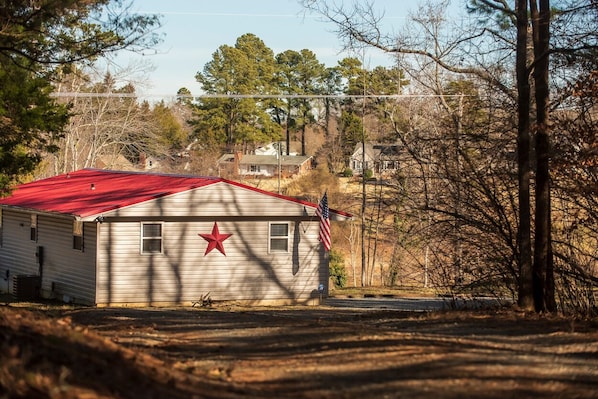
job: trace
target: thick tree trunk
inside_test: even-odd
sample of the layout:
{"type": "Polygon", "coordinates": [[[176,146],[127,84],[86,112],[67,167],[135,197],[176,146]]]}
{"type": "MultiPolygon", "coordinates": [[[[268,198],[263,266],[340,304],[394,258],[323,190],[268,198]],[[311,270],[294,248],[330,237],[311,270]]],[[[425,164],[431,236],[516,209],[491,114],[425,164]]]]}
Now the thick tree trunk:
{"type": "Polygon", "coordinates": [[[361,144],[362,146],[362,193],[361,216],[361,264],[362,268],[361,275],[361,286],[366,287],[367,271],[366,254],[365,250],[366,220],[365,216],[367,199],[366,196],[365,161],[365,134],[363,131],[361,144]]]}
{"type": "Polygon", "coordinates": [[[535,63],[533,76],[535,85],[536,115],[536,128],[535,145],[537,157],[536,176],[535,219],[535,237],[533,270],[534,282],[534,303],[536,311],[556,311],[554,292],[551,240],[551,204],[549,162],[550,155],[548,107],[549,103],[549,85],[548,78],[550,29],[550,9],[549,0],[539,0],[539,9],[536,3],[537,0],[530,0],[530,8],[532,19],[535,63]]]}
{"type": "Polygon", "coordinates": [[[530,311],[534,310],[533,291],[533,279],[531,257],[530,186],[530,134],[529,129],[530,93],[529,78],[527,66],[527,45],[528,29],[527,0],[516,0],[517,27],[516,70],[518,97],[518,135],[517,139],[518,163],[518,176],[519,190],[518,194],[519,208],[518,250],[519,276],[519,282],[518,303],[521,308],[530,311]]]}

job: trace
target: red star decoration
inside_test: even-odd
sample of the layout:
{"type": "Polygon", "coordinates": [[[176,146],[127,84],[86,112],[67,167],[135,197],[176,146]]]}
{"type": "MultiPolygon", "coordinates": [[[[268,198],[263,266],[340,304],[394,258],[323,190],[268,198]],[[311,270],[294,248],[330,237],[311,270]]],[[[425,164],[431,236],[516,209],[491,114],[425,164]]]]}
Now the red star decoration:
{"type": "Polygon", "coordinates": [[[211,252],[214,249],[218,249],[222,254],[226,256],[223,244],[223,241],[233,235],[231,234],[220,234],[217,223],[215,221],[211,234],[197,234],[209,242],[204,255],[204,256],[211,252]]]}

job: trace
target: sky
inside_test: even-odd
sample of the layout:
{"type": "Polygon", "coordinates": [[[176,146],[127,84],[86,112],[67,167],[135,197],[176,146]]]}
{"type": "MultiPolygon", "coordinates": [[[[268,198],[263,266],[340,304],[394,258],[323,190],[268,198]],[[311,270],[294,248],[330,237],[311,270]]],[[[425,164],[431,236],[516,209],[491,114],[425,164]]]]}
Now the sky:
{"type": "MultiPolygon", "coordinates": [[[[334,25],[312,15],[307,15],[296,0],[133,0],[132,12],[162,15],[162,28],[158,31],[165,36],[154,54],[138,55],[128,52],[120,53],[116,59],[118,66],[141,65],[152,70],[144,76],[149,87],[138,87],[139,94],[154,98],[172,99],[180,88],[185,87],[195,95],[201,94],[201,87],[194,78],[212,58],[213,53],[222,45],[234,46],[237,38],[246,33],[251,33],[257,36],[276,54],[289,50],[309,49],[315,53],[319,61],[328,67],[335,66],[338,60],[355,54],[341,52],[341,44],[334,31],[334,25]]],[[[420,0],[372,0],[375,9],[384,12],[384,21],[388,26],[397,27],[405,23],[408,12],[416,9],[420,0]]],[[[363,58],[366,67],[391,66],[393,62],[390,56],[374,50],[368,50],[363,58]]],[[[350,5],[354,0],[335,0],[345,2],[350,5]]]]}

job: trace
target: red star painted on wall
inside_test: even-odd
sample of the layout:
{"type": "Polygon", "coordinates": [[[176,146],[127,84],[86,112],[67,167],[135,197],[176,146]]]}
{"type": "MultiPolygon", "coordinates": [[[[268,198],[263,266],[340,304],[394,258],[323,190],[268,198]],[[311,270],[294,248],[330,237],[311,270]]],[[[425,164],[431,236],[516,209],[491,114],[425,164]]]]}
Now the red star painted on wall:
{"type": "Polygon", "coordinates": [[[208,243],[204,256],[211,252],[214,249],[218,249],[222,254],[226,256],[223,244],[223,241],[233,235],[231,234],[220,234],[217,223],[215,221],[211,234],[197,234],[205,239],[208,243]]]}

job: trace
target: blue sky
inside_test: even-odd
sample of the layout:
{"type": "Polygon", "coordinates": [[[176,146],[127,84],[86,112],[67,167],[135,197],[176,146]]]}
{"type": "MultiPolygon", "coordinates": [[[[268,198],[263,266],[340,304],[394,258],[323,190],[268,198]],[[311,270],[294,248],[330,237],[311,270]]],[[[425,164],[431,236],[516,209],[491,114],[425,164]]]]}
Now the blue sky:
{"type": "MultiPolygon", "coordinates": [[[[145,64],[153,65],[154,69],[149,75],[149,88],[140,90],[145,94],[152,96],[174,96],[180,87],[186,87],[194,94],[200,94],[200,86],[193,77],[198,71],[202,71],[205,64],[210,61],[214,52],[222,45],[234,45],[237,38],[246,33],[252,33],[259,37],[276,54],[290,49],[298,51],[305,48],[312,50],[321,62],[329,66],[334,66],[338,60],[351,54],[341,52],[341,45],[333,30],[334,26],[313,16],[304,17],[303,10],[296,0],[134,0],[132,12],[161,14],[163,26],[161,32],[165,34],[164,42],[158,47],[158,54],[141,56],[128,53],[118,56],[119,65],[124,66],[139,59],[145,64]]],[[[420,2],[416,0],[374,0],[375,8],[385,12],[385,20],[388,25],[397,27],[403,24],[409,10],[413,10],[420,2]]],[[[365,54],[365,64],[371,67],[379,65],[392,65],[392,59],[387,55],[371,50],[365,54]]]]}

